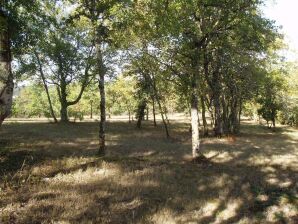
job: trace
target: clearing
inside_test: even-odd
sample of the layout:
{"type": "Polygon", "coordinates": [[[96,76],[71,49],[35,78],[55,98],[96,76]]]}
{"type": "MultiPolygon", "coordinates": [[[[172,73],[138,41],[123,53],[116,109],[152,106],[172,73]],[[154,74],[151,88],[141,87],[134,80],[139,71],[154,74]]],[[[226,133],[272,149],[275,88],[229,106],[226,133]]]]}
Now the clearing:
{"type": "Polygon", "coordinates": [[[156,129],[151,122],[145,122],[142,130],[136,129],[134,123],[113,120],[107,124],[107,139],[108,149],[105,157],[97,157],[97,138],[98,124],[94,122],[71,123],[66,125],[59,124],[20,122],[5,123],[1,129],[0,145],[0,223],[155,223],[298,223],[298,162],[298,130],[280,126],[275,133],[266,128],[248,121],[244,122],[241,135],[231,142],[226,139],[207,138],[203,139],[202,150],[211,161],[196,163],[190,162],[191,142],[188,123],[182,122],[172,123],[170,127],[172,138],[166,139],[161,122],[156,129]]]}

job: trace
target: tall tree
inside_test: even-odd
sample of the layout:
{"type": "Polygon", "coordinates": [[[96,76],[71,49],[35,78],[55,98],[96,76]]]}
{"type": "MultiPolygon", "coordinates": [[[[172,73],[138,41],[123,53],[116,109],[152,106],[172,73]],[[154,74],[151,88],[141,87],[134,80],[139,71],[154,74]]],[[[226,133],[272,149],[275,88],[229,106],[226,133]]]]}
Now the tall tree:
{"type": "Polygon", "coordinates": [[[80,100],[87,86],[93,78],[93,74],[92,70],[94,49],[91,43],[85,42],[87,38],[82,31],[73,29],[73,28],[64,27],[63,29],[60,28],[56,30],[55,34],[50,35],[47,42],[43,47],[42,53],[45,57],[45,62],[48,67],[50,66],[48,80],[56,86],[61,106],[60,115],[62,122],[67,122],[68,120],[67,108],[78,103],[80,100]],[[68,86],[75,82],[80,83],[81,87],[80,91],[75,99],[68,99],[68,86]]]}
{"type": "Polygon", "coordinates": [[[114,0],[101,1],[91,0],[79,0],[80,5],[77,9],[77,16],[82,16],[89,19],[91,23],[92,27],[93,35],[93,40],[95,44],[96,54],[95,58],[97,65],[98,84],[100,95],[100,112],[99,135],[99,154],[104,154],[106,145],[105,142],[106,110],[105,83],[105,78],[107,74],[107,67],[106,63],[104,59],[105,50],[110,46],[114,44],[113,40],[113,36],[116,31],[117,33],[117,26],[115,26],[115,22],[119,22],[117,15],[126,10],[130,2],[131,1],[125,0],[120,0],[122,1],[114,0]]]}
{"type": "MultiPolygon", "coordinates": [[[[223,131],[223,116],[226,114],[222,105],[222,99],[223,88],[222,83],[227,80],[224,75],[227,63],[225,62],[228,58],[223,49],[226,49],[225,41],[233,42],[232,45],[241,46],[239,52],[244,49],[246,54],[253,58],[259,57],[267,52],[268,44],[274,40],[274,27],[270,21],[262,17],[260,13],[259,7],[263,1],[230,0],[226,1],[200,0],[184,1],[180,0],[168,1],[140,1],[141,8],[144,12],[139,15],[147,15],[145,20],[138,23],[143,25],[146,34],[151,32],[155,33],[150,36],[152,48],[160,49],[160,53],[154,55],[159,58],[158,62],[168,69],[172,75],[173,79],[177,80],[180,86],[184,86],[184,94],[188,97],[191,110],[192,142],[192,150],[194,158],[200,156],[199,139],[198,99],[201,94],[206,96],[206,89],[210,91],[210,104],[215,111],[214,115],[216,133],[221,135],[223,131]],[[208,55],[211,59],[212,63],[207,62],[204,57],[206,49],[208,50],[208,55]],[[209,87],[201,88],[206,84],[205,75],[207,75],[209,87]]],[[[239,107],[241,100],[238,101],[237,97],[230,97],[229,107],[233,109],[233,113],[226,116],[235,123],[240,111],[239,107]]],[[[236,94],[239,96],[238,88],[241,82],[237,82],[225,83],[230,91],[229,96],[236,94]]],[[[228,72],[233,76],[240,71],[235,67],[228,72]]],[[[241,65],[245,65],[245,61],[240,61],[241,65]]],[[[233,49],[233,53],[237,49],[233,49]]]]}
{"type": "Polygon", "coordinates": [[[38,66],[39,71],[42,81],[44,88],[46,92],[47,97],[49,105],[50,112],[55,123],[59,122],[58,121],[55,114],[53,107],[52,101],[50,95],[47,83],[46,78],[44,73],[42,64],[38,53],[35,50],[34,54],[36,58],[38,66]]]}
{"type": "Polygon", "coordinates": [[[22,53],[22,49],[31,42],[32,38],[29,34],[28,28],[28,24],[35,19],[30,18],[31,13],[35,12],[36,8],[40,1],[24,0],[17,0],[13,1],[1,0],[0,3],[0,127],[4,119],[9,115],[11,111],[13,91],[14,86],[13,79],[14,79],[12,69],[11,67],[12,55],[13,54],[17,55],[22,53]]]}
{"type": "Polygon", "coordinates": [[[13,91],[14,86],[13,79],[13,75],[11,69],[11,63],[12,57],[11,59],[10,38],[9,29],[8,18],[6,14],[1,7],[0,12],[0,125],[1,125],[5,118],[9,115],[11,111],[13,91]]]}
{"type": "MultiPolygon", "coordinates": [[[[95,53],[94,49],[94,45],[89,31],[88,22],[83,20],[73,21],[68,21],[69,15],[65,12],[66,8],[61,8],[58,10],[59,5],[54,3],[52,4],[48,4],[44,11],[45,15],[49,11],[50,13],[47,24],[38,24],[35,28],[35,32],[39,33],[38,27],[39,28],[44,31],[36,42],[35,46],[32,46],[25,56],[20,59],[20,64],[33,74],[33,78],[42,80],[46,91],[48,94],[48,84],[56,87],[57,93],[59,97],[60,107],[60,117],[61,122],[68,122],[68,107],[76,104],[80,101],[87,86],[90,83],[94,76],[94,57],[95,53]],[[70,86],[75,83],[80,84],[81,88],[77,96],[69,98],[68,93],[70,86]]],[[[47,94],[51,113],[55,120],[54,110],[52,109],[50,95],[47,94]]]]}

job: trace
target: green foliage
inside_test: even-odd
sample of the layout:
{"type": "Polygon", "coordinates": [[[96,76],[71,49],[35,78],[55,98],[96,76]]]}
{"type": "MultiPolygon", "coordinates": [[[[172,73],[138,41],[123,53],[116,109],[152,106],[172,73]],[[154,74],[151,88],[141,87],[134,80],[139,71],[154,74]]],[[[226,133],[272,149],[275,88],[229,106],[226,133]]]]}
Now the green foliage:
{"type": "MultiPolygon", "coordinates": [[[[36,117],[45,117],[50,118],[51,116],[49,109],[46,93],[45,92],[42,85],[37,83],[29,86],[24,87],[20,87],[19,91],[15,97],[14,100],[12,111],[12,116],[17,117],[25,118],[36,117]]],[[[52,87],[50,90],[52,96],[54,108],[54,109],[57,114],[59,110],[58,97],[59,96],[55,95],[55,91],[52,87]]]]}
{"type": "Polygon", "coordinates": [[[250,118],[251,119],[256,119],[256,115],[258,115],[257,109],[258,110],[260,106],[256,102],[252,101],[248,101],[250,102],[246,102],[243,106],[242,111],[242,115],[250,118]]]}
{"type": "Polygon", "coordinates": [[[291,105],[287,105],[286,108],[283,108],[279,115],[279,119],[281,122],[281,124],[286,124],[292,126],[298,127],[298,105],[297,107],[298,102],[296,100],[296,106],[291,105]]]}
{"type": "Polygon", "coordinates": [[[38,35],[34,35],[37,33],[32,32],[33,24],[42,23],[44,22],[39,19],[43,16],[40,9],[38,8],[42,8],[44,3],[48,2],[48,0],[43,1],[37,0],[16,0],[12,1],[2,0],[0,1],[1,7],[0,11],[6,15],[8,19],[8,25],[10,32],[10,38],[12,51],[15,56],[18,56],[22,54],[27,51],[28,47],[33,45],[36,41],[38,39],[38,35]]]}
{"type": "Polygon", "coordinates": [[[84,113],[82,112],[81,111],[79,107],[76,106],[78,105],[71,107],[68,109],[68,113],[69,117],[73,117],[74,119],[74,123],[78,118],[79,120],[80,121],[84,120],[84,113]]]}
{"type": "Polygon", "coordinates": [[[258,114],[262,116],[267,122],[272,121],[274,126],[278,111],[282,110],[282,100],[281,95],[284,88],[284,81],[281,77],[279,73],[274,73],[274,71],[271,75],[270,72],[264,79],[259,93],[258,102],[261,106],[258,110],[258,114]]]}
{"type": "Polygon", "coordinates": [[[282,109],[279,114],[279,119],[282,124],[286,124],[292,126],[298,127],[298,75],[298,71],[297,64],[288,64],[286,68],[287,73],[286,77],[287,87],[285,92],[284,90],[282,105],[282,109]]]}
{"type": "MultiPolygon", "coordinates": [[[[14,5],[11,0],[5,7],[17,15],[16,20],[23,27],[18,34],[25,33],[31,41],[27,46],[27,51],[15,44],[16,49],[22,49],[22,56],[18,56],[17,75],[21,74],[24,79],[40,82],[40,69],[36,55],[39,56],[45,76],[46,82],[50,87],[50,94],[57,114],[62,107],[68,107],[69,115],[77,119],[81,119],[92,114],[98,114],[99,96],[97,80],[99,73],[104,72],[107,78],[106,93],[106,107],[109,114],[118,114],[131,113],[137,109],[139,104],[144,100],[149,107],[155,99],[159,102],[159,112],[167,113],[169,111],[189,112],[191,95],[194,93],[204,100],[208,111],[222,123],[227,132],[232,132],[239,121],[240,112],[253,118],[258,112],[265,120],[275,122],[277,115],[284,124],[296,125],[296,94],[291,85],[285,86],[280,70],[273,69],[275,63],[280,63],[275,51],[282,47],[282,39],[273,22],[263,17],[260,8],[262,1],[231,0],[224,1],[202,0],[180,0],[166,1],[145,0],[135,1],[123,0],[93,1],[89,0],[71,1],[36,1],[33,8],[38,6],[40,10],[23,25],[19,18],[27,18],[30,10],[26,1],[19,1],[14,5]]],[[[48,108],[43,88],[39,87],[34,90],[24,90],[15,102],[15,114],[27,116],[49,116],[44,108],[48,108]],[[44,105],[33,103],[39,95],[44,105]],[[26,95],[32,96],[32,102],[25,101],[26,95]]]]}
{"type": "Polygon", "coordinates": [[[128,113],[132,113],[136,107],[136,100],[134,96],[135,96],[136,84],[135,80],[134,80],[129,77],[127,77],[119,76],[117,79],[109,83],[108,84],[106,88],[107,99],[106,104],[107,109],[110,114],[122,114],[128,112],[128,113]]]}

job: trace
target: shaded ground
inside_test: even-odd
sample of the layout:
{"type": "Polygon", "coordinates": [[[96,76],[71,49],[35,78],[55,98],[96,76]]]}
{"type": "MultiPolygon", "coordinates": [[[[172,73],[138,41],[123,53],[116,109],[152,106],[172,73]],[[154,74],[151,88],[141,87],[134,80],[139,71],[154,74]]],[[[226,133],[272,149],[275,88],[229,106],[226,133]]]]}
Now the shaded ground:
{"type": "Polygon", "coordinates": [[[137,130],[134,124],[112,121],[108,125],[107,143],[108,147],[107,155],[103,158],[96,157],[97,139],[97,123],[79,123],[66,125],[41,123],[7,123],[2,127],[0,141],[0,223],[298,223],[298,162],[298,130],[283,128],[274,133],[263,127],[250,124],[245,124],[241,135],[234,141],[223,139],[205,138],[202,144],[205,155],[211,158],[210,162],[198,164],[189,161],[190,141],[187,124],[181,123],[171,124],[172,139],[167,140],[161,124],[156,128],[148,121],[142,130],[137,130]]]}

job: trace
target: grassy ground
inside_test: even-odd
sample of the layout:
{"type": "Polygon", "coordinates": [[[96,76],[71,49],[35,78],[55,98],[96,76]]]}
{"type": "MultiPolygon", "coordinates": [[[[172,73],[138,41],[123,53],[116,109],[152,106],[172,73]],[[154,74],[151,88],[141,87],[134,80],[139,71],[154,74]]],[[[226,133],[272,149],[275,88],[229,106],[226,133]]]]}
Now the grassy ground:
{"type": "Polygon", "coordinates": [[[104,158],[97,157],[97,123],[85,122],[67,125],[42,123],[7,123],[3,125],[0,138],[0,223],[156,223],[294,223],[298,223],[298,162],[298,131],[290,128],[280,128],[274,133],[264,127],[247,123],[243,126],[242,133],[235,142],[224,139],[205,138],[202,142],[202,149],[205,155],[210,158],[210,162],[195,164],[189,160],[190,148],[190,138],[187,124],[182,122],[171,124],[172,139],[166,140],[161,123],[157,129],[148,121],[142,130],[136,130],[135,125],[122,121],[110,121],[107,126],[107,154],[104,158]]]}

